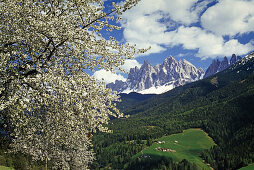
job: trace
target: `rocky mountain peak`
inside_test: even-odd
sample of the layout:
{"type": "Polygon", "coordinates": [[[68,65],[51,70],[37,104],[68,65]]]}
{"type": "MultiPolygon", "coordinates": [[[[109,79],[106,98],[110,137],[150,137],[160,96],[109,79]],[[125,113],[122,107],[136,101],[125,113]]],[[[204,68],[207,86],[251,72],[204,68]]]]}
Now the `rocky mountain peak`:
{"type": "Polygon", "coordinates": [[[130,69],[128,76],[128,79],[132,80],[136,79],[134,78],[137,77],[137,75],[140,70],[136,65],[135,67],[130,69]]]}
{"type": "Polygon", "coordinates": [[[151,66],[151,65],[148,60],[144,60],[144,64],[142,66],[146,67],[147,66],[151,66]]]}
{"type": "Polygon", "coordinates": [[[163,64],[166,63],[164,64],[169,63],[177,62],[177,60],[174,60],[176,59],[171,56],[167,56],[169,57],[166,57],[163,63],[163,64]]]}
{"type": "Polygon", "coordinates": [[[184,59],[183,58],[183,63],[188,65],[195,66],[193,64],[188,61],[184,59]]]}
{"type": "Polygon", "coordinates": [[[230,60],[230,65],[234,65],[232,64],[236,63],[237,58],[235,54],[232,54],[232,56],[230,60]]]}
{"type": "Polygon", "coordinates": [[[177,60],[175,60],[172,56],[168,56],[167,59],[166,57],[162,65],[160,66],[166,67],[170,67],[172,65],[176,65],[177,64],[177,60]]]}
{"type": "Polygon", "coordinates": [[[205,73],[204,78],[211,76],[217,73],[218,72],[225,70],[225,69],[234,64],[238,61],[240,61],[242,58],[239,56],[234,55],[236,54],[232,54],[232,56],[229,62],[228,60],[229,59],[225,56],[221,62],[219,59],[214,59],[208,68],[205,73]]]}
{"type": "Polygon", "coordinates": [[[237,61],[243,60],[242,59],[242,57],[241,56],[237,56],[237,61]]]}
{"type": "Polygon", "coordinates": [[[198,69],[192,64],[186,60],[180,61],[175,60],[172,56],[168,56],[161,65],[159,64],[153,67],[146,59],[143,65],[139,68],[137,67],[130,69],[127,81],[123,83],[124,82],[117,82],[108,84],[107,87],[111,88],[119,93],[122,92],[126,92],[126,93],[134,91],[144,93],[161,93],[171,89],[180,85],[184,85],[185,84],[202,78],[204,73],[202,69],[198,69]],[[163,90],[160,89],[163,88],[163,90]],[[150,90],[153,89],[153,91],[150,90]]]}
{"type": "Polygon", "coordinates": [[[229,63],[227,57],[224,57],[224,58],[220,63],[218,70],[219,71],[221,71],[225,69],[229,66],[229,63]]]}

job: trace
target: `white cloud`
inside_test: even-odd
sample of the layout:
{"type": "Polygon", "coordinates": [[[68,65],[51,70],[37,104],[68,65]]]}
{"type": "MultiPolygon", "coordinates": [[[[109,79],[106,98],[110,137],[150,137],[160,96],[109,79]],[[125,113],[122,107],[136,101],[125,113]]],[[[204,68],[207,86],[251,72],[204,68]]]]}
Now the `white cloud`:
{"type": "MultiPolygon", "coordinates": [[[[121,73],[120,71],[116,69],[116,73],[113,73],[109,71],[107,71],[103,69],[96,71],[93,75],[96,79],[104,82],[107,84],[113,82],[115,82],[115,80],[119,80],[126,81],[126,79],[122,74],[121,76],[122,71],[121,73]]],[[[121,68],[127,72],[131,69],[129,68],[134,68],[136,66],[140,68],[141,66],[141,65],[137,60],[133,59],[128,59],[127,61],[126,59],[124,65],[121,66],[121,68]]]]}
{"type": "Polygon", "coordinates": [[[197,1],[199,0],[156,0],[156,4],[153,0],[143,0],[135,7],[125,13],[124,14],[121,24],[124,29],[123,33],[126,41],[132,44],[136,44],[138,48],[146,48],[151,46],[151,49],[143,55],[148,55],[152,53],[161,53],[167,50],[168,47],[173,47],[181,44],[184,49],[193,50],[197,50],[196,56],[203,58],[222,56],[229,56],[235,53],[239,55],[245,54],[254,49],[254,43],[250,42],[246,44],[241,44],[238,40],[233,38],[233,35],[247,33],[254,30],[254,0],[217,0],[217,4],[208,8],[208,5],[215,0],[197,1]],[[200,22],[203,28],[191,26],[191,24],[200,22]],[[223,35],[230,35],[229,40],[226,41],[223,37],[223,35]]]}
{"type": "Polygon", "coordinates": [[[188,27],[180,26],[176,31],[168,32],[168,33],[170,37],[170,45],[173,46],[178,45],[182,45],[184,49],[194,50],[197,49],[198,51],[197,56],[203,58],[213,57],[214,58],[218,56],[229,56],[233,54],[231,53],[235,53],[239,55],[244,54],[245,54],[254,48],[254,44],[251,42],[247,44],[240,44],[237,39],[232,39],[230,40],[225,42],[221,35],[219,36],[201,29],[202,28],[196,27],[188,27]]]}
{"type": "Polygon", "coordinates": [[[199,20],[199,16],[202,11],[206,8],[209,3],[213,1],[214,0],[207,0],[197,4],[197,0],[187,0],[189,1],[183,0],[156,0],[156,2],[153,0],[143,0],[135,7],[128,11],[124,15],[125,17],[130,15],[133,14],[138,14],[133,16],[137,16],[152,15],[158,13],[162,16],[167,16],[171,18],[173,20],[180,23],[188,25],[196,22],[199,20]]]}
{"type": "Polygon", "coordinates": [[[126,12],[123,16],[123,20],[121,24],[124,29],[124,36],[127,42],[132,44],[136,44],[138,48],[146,48],[151,46],[151,48],[145,55],[153,53],[159,53],[164,51],[167,49],[162,45],[166,45],[168,42],[168,38],[166,33],[169,28],[178,23],[188,25],[199,21],[199,14],[208,6],[206,5],[212,1],[208,0],[197,4],[197,0],[176,0],[156,0],[156,4],[153,0],[142,0],[137,6],[126,12]],[[162,23],[161,20],[170,20],[170,22],[162,23]]]}
{"type": "Polygon", "coordinates": [[[115,82],[115,80],[119,80],[126,81],[126,77],[125,79],[122,75],[118,74],[115,74],[109,71],[107,71],[103,69],[102,70],[96,71],[93,75],[96,79],[104,82],[107,84],[113,82],[115,82]]]}
{"type": "Polygon", "coordinates": [[[213,32],[219,35],[228,35],[233,36],[239,33],[242,34],[254,30],[254,1],[252,0],[220,0],[217,4],[213,6],[206,10],[206,12],[202,15],[201,19],[201,23],[204,28],[213,32]]]}
{"type": "Polygon", "coordinates": [[[130,60],[126,60],[124,64],[124,65],[121,66],[121,68],[127,72],[131,69],[129,68],[134,68],[136,66],[140,68],[141,66],[140,62],[139,64],[138,61],[133,59],[128,59],[130,60]]]}
{"type": "Polygon", "coordinates": [[[147,55],[151,53],[159,53],[166,50],[166,49],[160,46],[162,44],[166,42],[164,34],[167,28],[162,24],[156,21],[160,19],[160,17],[158,14],[157,14],[150,16],[136,15],[136,17],[134,18],[130,18],[134,16],[130,15],[130,16],[124,25],[124,31],[123,33],[126,40],[128,42],[132,44],[136,44],[138,49],[139,48],[147,48],[151,46],[151,49],[145,54],[147,55]]]}
{"type": "Polygon", "coordinates": [[[227,54],[228,56],[234,53],[240,55],[248,53],[248,52],[253,50],[254,48],[254,42],[252,41],[247,44],[245,44],[245,45],[238,42],[239,41],[235,39],[231,39],[233,40],[230,40],[224,44],[224,50],[229,54],[227,54]]]}

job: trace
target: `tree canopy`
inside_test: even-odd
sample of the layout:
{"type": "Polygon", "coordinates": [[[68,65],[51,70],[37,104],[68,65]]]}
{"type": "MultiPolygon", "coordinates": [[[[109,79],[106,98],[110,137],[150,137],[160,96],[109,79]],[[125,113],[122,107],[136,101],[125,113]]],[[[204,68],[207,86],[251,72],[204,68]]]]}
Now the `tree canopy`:
{"type": "Polygon", "coordinates": [[[109,115],[121,116],[120,112],[116,109],[114,103],[119,98],[110,89],[106,89],[103,84],[91,77],[85,70],[103,69],[112,71],[124,64],[124,60],[131,57],[135,54],[145,52],[145,49],[137,49],[133,46],[128,44],[121,44],[113,37],[106,39],[101,35],[101,31],[110,31],[121,28],[113,24],[112,20],[119,20],[122,13],[136,5],[139,0],[127,0],[119,5],[112,3],[111,9],[105,10],[104,1],[99,0],[8,0],[0,0],[0,105],[1,119],[4,123],[4,127],[11,127],[12,143],[13,151],[19,151],[29,154],[36,160],[48,161],[53,160],[55,168],[70,169],[86,168],[93,159],[93,154],[90,143],[91,133],[97,130],[108,131],[103,125],[109,120],[109,115]]]}

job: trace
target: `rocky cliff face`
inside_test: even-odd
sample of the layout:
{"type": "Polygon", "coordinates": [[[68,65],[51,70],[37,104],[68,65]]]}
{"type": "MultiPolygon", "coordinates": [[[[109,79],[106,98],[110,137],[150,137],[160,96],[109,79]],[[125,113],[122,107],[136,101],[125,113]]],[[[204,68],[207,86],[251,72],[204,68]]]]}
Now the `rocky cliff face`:
{"type": "Polygon", "coordinates": [[[115,83],[111,83],[106,86],[109,88],[111,88],[119,93],[124,92],[128,93],[133,91],[143,93],[162,93],[175,87],[197,80],[201,79],[204,73],[202,69],[198,69],[193,65],[189,62],[185,60],[181,60],[177,61],[171,55],[165,59],[163,63],[153,67],[148,61],[145,61],[143,65],[139,68],[137,67],[130,69],[127,81],[126,82],[120,81],[116,81],[115,83]]]}
{"type": "Polygon", "coordinates": [[[239,56],[235,56],[237,55],[233,54],[229,62],[227,58],[228,57],[223,57],[225,58],[221,61],[220,61],[217,59],[213,60],[211,65],[208,68],[205,73],[204,78],[211,76],[217,73],[218,72],[225,70],[225,69],[234,64],[238,61],[240,61],[242,58],[239,56]]]}

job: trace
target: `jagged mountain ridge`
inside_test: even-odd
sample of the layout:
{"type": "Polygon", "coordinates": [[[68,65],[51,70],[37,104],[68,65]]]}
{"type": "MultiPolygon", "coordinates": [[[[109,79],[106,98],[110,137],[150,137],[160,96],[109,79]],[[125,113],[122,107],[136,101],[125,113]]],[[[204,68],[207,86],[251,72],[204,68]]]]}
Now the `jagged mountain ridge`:
{"type": "Polygon", "coordinates": [[[145,94],[152,93],[162,93],[172,89],[175,87],[180,86],[193,81],[201,79],[203,76],[204,72],[201,68],[198,69],[192,64],[186,60],[182,60],[176,61],[171,55],[165,59],[163,63],[155,66],[152,66],[148,61],[144,61],[144,64],[140,68],[136,67],[130,69],[127,81],[125,82],[116,80],[115,83],[111,83],[107,85],[107,88],[111,88],[111,89],[120,93],[137,92],[145,94]]]}
{"type": "Polygon", "coordinates": [[[221,62],[219,59],[214,59],[210,65],[207,69],[205,73],[204,78],[211,76],[217,73],[218,72],[220,72],[224,70],[230,66],[236,63],[236,62],[241,60],[242,58],[239,56],[234,55],[236,54],[232,54],[232,56],[230,60],[228,62],[228,58],[226,57],[225,56],[221,62]]]}

